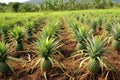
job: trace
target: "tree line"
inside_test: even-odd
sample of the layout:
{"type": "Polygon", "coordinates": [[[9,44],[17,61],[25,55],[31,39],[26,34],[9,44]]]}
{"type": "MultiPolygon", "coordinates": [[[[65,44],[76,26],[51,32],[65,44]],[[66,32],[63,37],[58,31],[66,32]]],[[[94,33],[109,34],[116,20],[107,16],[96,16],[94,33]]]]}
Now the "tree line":
{"type": "Polygon", "coordinates": [[[11,11],[18,12],[36,12],[45,10],[56,11],[70,10],[74,10],[89,9],[101,9],[110,8],[116,5],[113,0],[47,0],[43,2],[38,4],[23,3],[15,2],[10,2],[9,4],[1,3],[0,4],[0,12],[13,12],[11,11]]]}

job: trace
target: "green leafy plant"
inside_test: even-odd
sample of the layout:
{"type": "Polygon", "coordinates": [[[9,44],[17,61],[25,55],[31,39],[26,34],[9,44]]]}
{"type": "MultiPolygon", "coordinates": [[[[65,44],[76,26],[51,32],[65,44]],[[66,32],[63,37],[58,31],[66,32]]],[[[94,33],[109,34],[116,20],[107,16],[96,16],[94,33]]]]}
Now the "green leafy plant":
{"type": "Polygon", "coordinates": [[[91,22],[91,26],[94,34],[95,33],[96,33],[98,25],[98,24],[97,20],[92,20],[91,22]]]}
{"type": "Polygon", "coordinates": [[[38,30],[40,27],[40,20],[42,19],[36,18],[33,20],[35,30],[38,30]]]}
{"type": "Polygon", "coordinates": [[[51,70],[53,65],[53,61],[54,62],[59,66],[57,67],[60,67],[62,71],[64,71],[61,66],[59,62],[52,56],[54,53],[58,53],[63,56],[57,49],[62,46],[59,44],[60,40],[59,41],[57,36],[55,36],[55,35],[57,31],[59,28],[57,25],[57,24],[50,23],[50,25],[45,27],[45,29],[44,27],[42,33],[40,37],[37,41],[36,44],[37,48],[37,52],[40,56],[40,58],[36,63],[33,68],[33,70],[35,66],[40,63],[41,67],[41,70],[44,71],[44,76],[46,80],[47,80],[46,77],[46,71],[51,70]]]}
{"type": "Polygon", "coordinates": [[[98,23],[98,29],[101,30],[102,30],[103,21],[104,21],[103,17],[99,17],[97,21],[98,23]]]}
{"type": "Polygon", "coordinates": [[[120,24],[119,23],[116,25],[112,26],[112,32],[113,38],[114,38],[112,43],[112,47],[117,50],[120,50],[120,24]]]}
{"type": "Polygon", "coordinates": [[[0,30],[0,39],[2,36],[2,30],[0,30]]]}
{"type": "Polygon", "coordinates": [[[92,39],[90,39],[89,37],[87,45],[88,54],[90,58],[89,62],[87,67],[90,72],[97,73],[100,69],[101,66],[100,61],[101,57],[102,57],[106,50],[104,47],[106,44],[106,40],[103,40],[103,38],[99,36],[97,37],[98,36],[92,37],[92,39]]]}
{"type": "Polygon", "coordinates": [[[75,39],[78,41],[78,45],[77,46],[78,50],[86,49],[86,39],[88,36],[89,31],[87,27],[85,26],[80,26],[76,24],[72,23],[70,23],[72,30],[74,34],[75,39]]]}
{"type": "Polygon", "coordinates": [[[82,65],[86,60],[90,60],[89,61],[87,65],[87,69],[90,73],[91,72],[95,74],[98,73],[101,68],[103,71],[103,67],[108,68],[104,62],[103,63],[103,58],[102,58],[106,52],[107,49],[103,47],[107,46],[106,45],[106,42],[107,38],[104,39],[103,37],[99,36],[94,36],[96,37],[92,36],[92,38],[88,38],[87,41],[87,54],[86,52],[87,57],[84,58],[81,62],[79,66],[80,69],[82,65]]]}
{"type": "Polygon", "coordinates": [[[10,28],[10,26],[8,25],[1,25],[0,28],[1,34],[3,34],[4,41],[7,42],[8,42],[9,38],[9,34],[8,31],[10,28]]]}
{"type": "Polygon", "coordinates": [[[18,51],[22,51],[23,49],[23,40],[25,36],[26,32],[25,28],[17,26],[15,26],[13,30],[10,32],[14,39],[16,40],[17,44],[16,50],[18,51]]]}
{"type": "Polygon", "coordinates": [[[55,35],[57,31],[58,29],[59,31],[59,28],[58,23],[49,23],[44,29],[43,27],[43,31],[42,31],[44,36],[47,37],[49,36],[49,38],[55,36],[55,35]]]}
{"type": "Polygon", "coordinates": [[[14,62],[12,61],[19,62],[26,63],[29,61],[24,61],[26,60],[16,58],[9,56],[9,53],[11,53],[12,49],[11,49],[9,44],[4,42],[5,41],[1,41],[0,44],[0,72],[4,74],[8,74],[7,73],[12,71],[13,73],[14,71],[10,63],[10,61],[14,62]]]}
{"type": "Polygon", "coordinates": [[[7,62],[8,58],[9,48],[9,45],[8,44],[4,44],[6,43],[2,41],[1,43],[0,41],[0,72],[4,74],[5,74],[9,71],[11,70],[8,64],[8,60],[7,62]]]}
{"type": "Polygon", "coordinates": [[[34,27],[34,23],[31,21],[27,21],[25,24],[26,29],[27,27],[27,32],[28,40],[31,40],[33,36],[34,27]]]}
{"type": "Polygon", "coordinates": [[[105,29],[109,32],[112,30],[112,25],[110,21],[106,23],[105,29]]]}
{"type": "Polygon", "coordinates": [[[43,36],[37,41],[36,45],[37,43],[37,47],[39,52],[38,53],[40,54],[41,58],[41,69],[45,71],[48,70],[50,70],[52,67],[52,58],[53,60],[52,55],[52,54],[56,52],[56,50],[60,47],[59,42],[60,41],[55,39],[57,38],[53,38],[51,37],[50,39],[48,35],[47,39],[45,36],[43,36]]]}

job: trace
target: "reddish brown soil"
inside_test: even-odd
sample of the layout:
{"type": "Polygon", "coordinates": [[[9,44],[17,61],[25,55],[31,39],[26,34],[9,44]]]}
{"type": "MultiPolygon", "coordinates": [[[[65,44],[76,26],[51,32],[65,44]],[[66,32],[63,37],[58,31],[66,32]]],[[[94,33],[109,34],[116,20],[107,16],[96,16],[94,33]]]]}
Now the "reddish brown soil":
{"type": "Polygon", "coordinates": [[[65,55],[63,56],[68,56],[66,57],[70,56],[70,54],[74,52],[76,48],[76,43],[77,43],[73,38],[71,31],[64,18],[62,18],[60,26],[61,27],[60,36],[61,42],[63,45],[60,49],[61,53],[65,55]]]}
{"type": "MultiPolygon", "coordinates": [[[[63,67],[64,71],[62,71],[55,63],[53,66],[52,70],[48,71],[47,72],[47,79],[50,80],[105,80],[105,75],[101,76],[101,71],[97,74],[93,74],[87,71],[86,68],[86,64],[83,64],[83,66],[80,70],[78,67],[81,60],[77,62],[74,61],[78,61],[77,60],[82,58],[82,56],[77,57],[73,58],[69,58],[70,54],[75,51],[76,51],[76,41],[74,41],[74,40],[71,34],[72,34],[69,29],[67,24],[63,18],[61,21],[61,27],[60,36],[61,42],[63,45],[60,49],[60,50],[65,56],[65,58],[62,57],[57,54],[53,55],[58,61],[60,61],[61,66],[63,67]]],[[[32,68],[34,64],[35,66],[36,61],[39,59],[38,55],[31,51],[32,50],[36,50],[35,45],[33,43],[26,40],[25,42],[24,40],[24,48],[26,52],[16,53],[14,50],[11,54],[11,56],[22,58],[25,60],[30,61],[26,63],[27,64],[20,62],[10,62],[12,65],[14,70],[14,74],[13,72],[10,72],[7,74],[6,75],[0,74],[0,80],[45,80],[43,73],[40,69],[40,65],[36,66],[33,70],[32,68]]],[[[113,51],[108,54],[110,55],[105,55],[108,57],[107,61],[115,67],[116,72],[111,71],[109,72],[107,80],[120,80],[120,52],[118,52],[111,50],[113,51]]],[[[106,70],[104,71],[107,75],[108,70],[104,69],[106,70]]],[[[14,47],[12,44],[11,47],[14,47]]]]}

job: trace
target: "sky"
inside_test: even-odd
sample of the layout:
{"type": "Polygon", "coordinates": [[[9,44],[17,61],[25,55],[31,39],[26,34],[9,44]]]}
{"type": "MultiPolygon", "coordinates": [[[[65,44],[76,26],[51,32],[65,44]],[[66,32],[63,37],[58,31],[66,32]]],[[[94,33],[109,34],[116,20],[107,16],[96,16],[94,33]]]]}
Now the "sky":
{"type": "Polygon", "coordinates": [[[8,4],[10,2],[24,2],[29,0],[0,0],[1,3],[7,3],[8,4]]]}

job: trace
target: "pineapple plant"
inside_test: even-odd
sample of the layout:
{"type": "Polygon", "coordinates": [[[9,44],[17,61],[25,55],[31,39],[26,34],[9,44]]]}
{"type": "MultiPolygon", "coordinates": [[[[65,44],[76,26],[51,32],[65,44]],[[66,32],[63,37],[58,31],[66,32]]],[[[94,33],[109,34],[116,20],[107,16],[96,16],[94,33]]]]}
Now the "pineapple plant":
{"type": "Polygon", "coordinates": [[[116,25],[112,26],[112,32],[111,30],[113,37],[112,46],[114,49],[119,51],[120,49],[120,24],[119,23],[116,25]]]}
{"type": "Polygon", "coordinates": [[[54,22],[50,23],[45,27],[44,26],[42,33],[43,31],[43,35],[47,37],[48,36],[50,37],[48,38],[53,37],[54,37],[56,33],[59,29],[58,23],[52,23],[54,22]]]}
{"type": "Polygon", "coordinates": [[[15,28],[11,31],[10,32],[12,36],[15,40],[17,45],[16,47],[16,51],[22,51],[23,49],[23,40],[25,36],[26,32],[26,29],[22,27],[16,26],[13,27],[15,28]]]}
{"type": "Polygon", "coordinates": [[[111,32],[112,28],[112,24],[110,23],[106,23],[105,29],[106,28],[108,34],[111,32]]]}
{"type": "Polygon", "coordinates": [[[34,27],[34,23],[31,21],[27,21],[25,24],[26,29],[27,27],[27,32],[28,40],[32,40],[33,36],[34,27]]]}
{"type": "Polygon", "coordinates": [[[88,55],[90,59],[88,63],[87,68],[90,72],[94,73],[98,73],[98,72],[100,69],[102,65],[100,63],[101,60],[98,59],[103,59],[101,57],[103,56],[106,51],[107,50],[103,47],[106,45],[106,39],[102,39],[104,38],[100,36],[96,36],[94,37],[90,38],[92,39],[88,38],[87,45],[88,55]]]}
{"type": "Polygon", "coordinates": [[[25,23],[26,29],[27,27],[28,36],[34,36],[32,35],[33,33],[32,34],[34,27],[34,23],[31,21],[25,23]]]}
{"type": "Polygon", "coordinates": [[[36,18],[33,20],[35,31],[37,30],[37,32],[40,27],[40,19],[38,18],[36,18]]]}
{"type": "Polygon", "coordinates": [[[92,20],[90,25],[91,25],[93,31],[91,32],[96,33],[98,25],[97,20],[92,20]]]}
{"type": "Polygon", "coordinates": [[[2,41],[1,43],[0,41],[0,72],[4,74],[8,73],[11,69],[9,65],[8,64],[8,57],[9,49],[9,45],[8,44],[4,44],[6,43],[2,41]]]}
{"type": "Polygon", "coordinates": [[[57,49],[60,47],[58,43],[59,43],[58,39],[57,41],[56,38],[51,37],[50,39],[48,35],[48,37],[42,36],[41,37],[36,43],[39,53],[38,51],[39,55],[40,53],[41,59],[41,69],[44,71],[50,70],[52,68],[52,64],[51,59],[52,61],[52,55],[55,51],[57,49]]]}
{"type": "Polygon", "coordinates": [[[85,26],[80,26],[77,24],[70,23],[70,25],[74,34],[75,39],[78,41],[77,48],[78,50],[82,50],[86,49],[86,39],[88,36],[89,31],[87,27],[85,26]]]}
{"type": "Polygon", "coordinates": [[[105,29],[110,33],[111,29],[112,31],[112,26],[111,21],[107,21],[105,25],[105,29]]]}
{"type": "Polygon", "coordinates": [[[102,30],[102,27],[104,19],[101,17],[99,17],[98,20],[98,30],[102,30]]]}
{"type": "Polygon", "coordinates": [[[77,36],[75,37],[78,37],[79,43],[78,42],[77,47],[80,51],[82,49],[86,49],[86,39],[88,35],[89,32],[87,27],[83,26],[79,27],[79,29],[77,33],[77,36]]]}
{"type": "Polygon", "coordinates": [[[52,54],[54,53],[58,53],[62,55],[57,49],[62,46],[59,44],[60,40],[59,41],[57,36],[55,36],[55,35],[59,28],[57,25],[57,24],[50,23],[50,25],[43,28],[43,29],[42,33],[40,37],[37,41],[36,44],[38,51],[37,53],[40,55],[40,60],[41,70],[45,72],[53,68],[51,67],[53,66],[52,63],[54,62],[59,66],[60,66],[57,61],[53,58],[52,54]]]}
{"type": "Polygon", "coordinates": [[[2,38],[2,30],[0,30],[0,38],[2,38]]]}
{"type": "Polygon", "coordinates": [[[9,35],[8,31],[10,28],[10,26],[8,25],[1,25],[0,28],[1,34],[3,34],[3,38],[6,43],[9,42],[9,35]]]}

